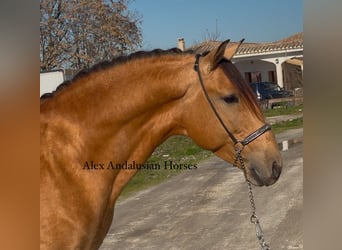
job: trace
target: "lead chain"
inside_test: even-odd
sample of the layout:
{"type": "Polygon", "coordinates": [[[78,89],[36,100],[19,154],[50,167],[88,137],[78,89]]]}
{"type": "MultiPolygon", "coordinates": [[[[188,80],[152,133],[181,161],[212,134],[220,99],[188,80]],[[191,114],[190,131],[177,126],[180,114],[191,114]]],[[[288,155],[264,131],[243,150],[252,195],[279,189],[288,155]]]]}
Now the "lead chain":
{"type": "Polygon", "coordinates": [[[248,184],[250,202],[252,210],[250,219],[251,223],[255,224],[256,236],[258,238],[261,248],[261,250],[269,250],[271,249],[268,243],[265,241],[262,229],[258,218],[256,214],[256,210],[253,193],[252,191],[252,187],[250,183],[250,182],[247,181],[247,186],[248,184]]]}
{"type": "Polygon", "coordinates": [[[269,244],[265,241],[262,229],[258,218],[256,214],[256,209],[253,192],[252,191],[252,187],[250,182],[248,181],[245,168],[243,159],[241,155],[241,154],[243,147],[241,148],[235,147],[236,153],[236,157],[233,165],[238,168],[238,161],[241,169],[243,169],[248,188],[249,194],[249,198],[251,206],[251,215],[250,219],[251,223],[255,224],[256,236],[258,238],[261,248],[261,250],[271,250],[269,244]]]}

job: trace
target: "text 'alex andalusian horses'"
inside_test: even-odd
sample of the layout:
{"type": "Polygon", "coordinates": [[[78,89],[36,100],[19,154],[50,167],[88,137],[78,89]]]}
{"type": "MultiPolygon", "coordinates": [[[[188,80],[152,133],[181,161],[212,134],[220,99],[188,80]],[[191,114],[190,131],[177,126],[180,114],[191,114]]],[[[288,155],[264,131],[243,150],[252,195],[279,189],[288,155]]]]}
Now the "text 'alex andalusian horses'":
{"type": "Polygon", "coordinates": [[[41,99],[41,122],[40,220],[41,249],[97,249],[101,244],[112,222],[115,202],[123,188],[134,175],[138,169],[108,169],[107,162],[144,163],[152,153],[155,148],[169,137],[178,134],[190,136],[201,148],[210,150],[226,161],[232,163],[235,156],[235,143],[232,138],[249,139],[241,155],[245,163],[244,170],[247,180],[256,185],[271,185],[278,179],[281,171],[281,158],[273,133],[264,125],[265,121],[254,95],[230,60],[242,42],[229,45],[225,40],[219,47],[204,55],[196,57],[190,53],[182,53],[178,50],[141,52],[96,65],[86,73],[79,73],[69,84],[65,83],[50,96],[41,99]],[[259,136],[253,136],[255,130],[259,136]],[[227,133],[226,128],[232,136],[227,133]]]}

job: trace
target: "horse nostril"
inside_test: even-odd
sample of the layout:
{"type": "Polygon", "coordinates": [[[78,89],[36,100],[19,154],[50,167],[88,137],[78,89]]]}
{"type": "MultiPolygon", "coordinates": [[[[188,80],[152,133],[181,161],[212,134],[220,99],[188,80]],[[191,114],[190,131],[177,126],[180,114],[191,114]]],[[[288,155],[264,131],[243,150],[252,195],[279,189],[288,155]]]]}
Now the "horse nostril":
{"type": "Polygon", "coordinates": [[[281,173],[282,168],[281,165],[279,165],[275,160],[272,165],[272,176],[276,179],[278,179],[281,173]]]}

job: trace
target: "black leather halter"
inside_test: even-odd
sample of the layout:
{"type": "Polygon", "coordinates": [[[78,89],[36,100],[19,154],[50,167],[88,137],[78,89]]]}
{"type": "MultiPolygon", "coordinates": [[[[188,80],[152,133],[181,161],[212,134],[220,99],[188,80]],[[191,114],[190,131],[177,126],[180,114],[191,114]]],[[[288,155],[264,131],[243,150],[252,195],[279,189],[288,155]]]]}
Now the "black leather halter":
{"type": "Polygon", "coordinates": [[[242,140],[238,140],[226,126],[219,114],[210,98],[206,89],[204,85],[199,66],[199,60],[202,55],[203,54],[197,54],[196,56],[196,60],[194,65],[194,69],[198,74],[199,80],[202,88],[207,100],[216,116],[220,123],[233,142],[237,151],[241,152],[244,146],[245,146],[263,134],[267,131],[271,129],[270,125],[266,124],[261,127],[247,136],[242,140]],[[242,145],[242,148],[238,149],[237,147],[238,143],[242,145]]]}

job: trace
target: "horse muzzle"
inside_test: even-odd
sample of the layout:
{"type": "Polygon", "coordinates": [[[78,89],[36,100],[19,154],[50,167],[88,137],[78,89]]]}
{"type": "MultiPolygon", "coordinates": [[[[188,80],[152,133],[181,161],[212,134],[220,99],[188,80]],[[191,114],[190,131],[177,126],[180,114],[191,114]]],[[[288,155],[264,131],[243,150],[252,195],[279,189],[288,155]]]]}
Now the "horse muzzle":
{"type": "Polygon", "coordinates": [[[256,166],[252,164],[248,167],[246,169],[246,176],[248,181],[254,185],[259,186],[269,186],[275,183],[279,178],[282,171],[282,164],[281,162],[273,161],[269,171],[265,171],[264,168],[261,168],[256,166]]]}

